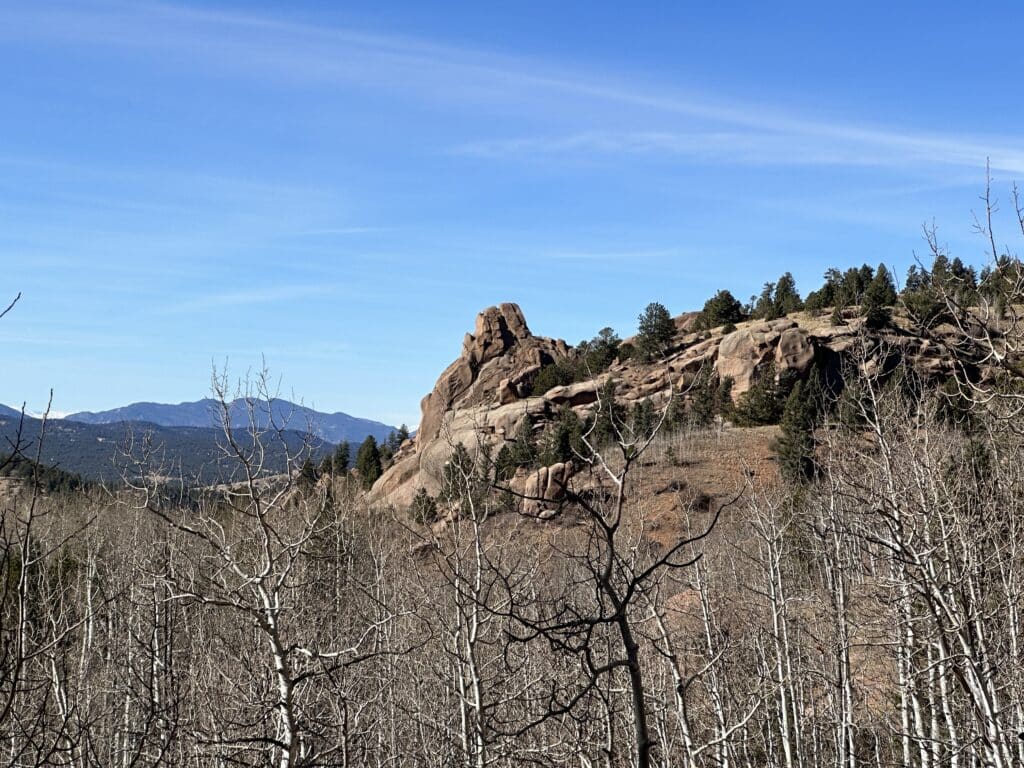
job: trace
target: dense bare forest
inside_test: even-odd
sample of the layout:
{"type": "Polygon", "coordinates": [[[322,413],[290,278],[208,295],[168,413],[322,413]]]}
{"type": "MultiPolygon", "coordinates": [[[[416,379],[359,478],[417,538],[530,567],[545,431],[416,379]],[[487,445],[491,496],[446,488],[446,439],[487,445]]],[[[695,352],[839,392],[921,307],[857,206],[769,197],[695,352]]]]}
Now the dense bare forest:
{"type": "MultiPolygon", "coordinates": [[[[9,765],[546,766],[998,766],[1024,766],[1024,591],[1024,439],[1020,426],[1016,315],[1022,283],[1019,262],[999,259],[1000,294],[993,298],[943,290],[945,333],[956,330],[959,377],[942,390],[927,386],[912,373],[850,368],[845,389],[822,402],[805,478],[767,483],[739,470],[728,497],[709,501],[677,489],[678,513],[670,526],[651,514],[651,473],[667,465],[681,467],[723,428],[684,424],[669,430],[661,413],[642,429],[617,420],[608,401],[609,438],[584,431],[574,449],[588,482],[573,486],[550,521],[518,515],[486,452],[454,451],[432,511],[448,510],[445,525],[426,526],[413,510],[367,506],[359,481],[345,471],[312,478],[301,470],[309,454],[281,443],[284,426],[224,427],[222,448],[243,481],[199,490],[165,475],[144,442],[131,448],[141,467],[122,486],[47,492],[29,477],[5,496],[0,557],[0,753],[9,765]],[[292,472],[267,478],[261,466],[270,449],[291,451],[292,472]]],[[[852,358],[876,353],[867,333],[852,358]]]]}

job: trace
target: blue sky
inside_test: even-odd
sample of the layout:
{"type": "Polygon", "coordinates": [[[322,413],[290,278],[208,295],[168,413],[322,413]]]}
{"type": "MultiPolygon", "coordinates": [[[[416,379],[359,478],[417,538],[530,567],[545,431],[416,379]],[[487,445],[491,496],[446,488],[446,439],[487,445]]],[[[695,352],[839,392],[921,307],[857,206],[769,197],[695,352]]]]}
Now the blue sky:
{"type": "Polygon", "coordinates": [[[204,397],[214,363],[239,376],[265,359],[283,391],[313,406],[392,422],[417,422],[419,400],[455,355],[478,310],[503,300],[520,302],[533,331],[577,342],[608,324],[628,336],[646,303],[659,300],[675,313],[695,308],[722,286],[744,299],[788,269],[804,293],[818,286],[826,267],[885,261],[901,276],[923,248],[921,225],[935,219],[943,241],[966,261],[982,262],[984,245],[970,230],[989,157],[1006,239],[1011,237],[1008,185],[1024,175],[1019,43],[1024,13],[1016,4],[863,3],[841,9],[830,3],[316,3],[290,3],[0,3],[0,298],[21,290],[22,302],[0,324],[0,402],[39,410],[52,386],[56,410],[104,409],[139,400],[174,402],[204,397]]]}

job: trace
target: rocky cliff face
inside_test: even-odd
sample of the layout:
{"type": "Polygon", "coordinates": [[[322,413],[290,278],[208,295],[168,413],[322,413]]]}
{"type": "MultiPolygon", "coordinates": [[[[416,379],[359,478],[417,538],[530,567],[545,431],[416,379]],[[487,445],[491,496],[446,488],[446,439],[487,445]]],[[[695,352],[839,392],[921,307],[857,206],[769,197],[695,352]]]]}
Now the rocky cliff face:
{"type": "MultiPolygon", "coordinates": [[[[867,332],[858,318],[835,328],[826,319],[803,313],[769,322],[744,323],[731,333],[691,331],[693,312],[676,318],[677,336],[668,354],[662,360],[617,362],[594,380],[554,388],[538,397],[527,396],[537,373],[543,366],[574,354],[564,341],[533,336],[518,305],[507,303],[484,310],[477,317],[474,333],[466,335],[461,354],[440,376],[434,388],[421,402],[422,420],[414,442],[409,440],[372,490],[369,501],[408,505],[420,487],[437,494],[445,462],[459,442],[474,452],[486,443],[496,451],[507,441],[513,440],[519,425],[529,415],[537,424],[553,418],[561,407],[571,407],[582,417],[592,414],[600,387],[611,377],[617,382],[616,398],[627,405],[646,398],[656,407],[664,406],[672,393],[687,387],[702,370],[714,370],[720,378],[732,377],[734,398],[748,391],[754,379],[771,363],[778,375],[787,370],[804,376],[815,362],[837,375],[850,365],[862,365],[864,373],[908,363],[930,376],[948,374],[948,364],[939,351],[898,324],[886,332],[867,332]],[[850,361],[850,352],[860,339],[867,339],[872,352],[865,360],[850,361]]],[[[542,477],[520,479],[521,484],[545,485],[551,472],[542,477]]],[[[545,487],[545,494],[558,494],[558,489],[545,487]]]]}
{"type": "Polygon", "coordinates": [[[541,368],[571,354],[565,341],[533,336],[518,305],[506,303],[485,310],[477,316],[474,332],[466,334],[460,356],[443,371],[432,391],[421,400],[421,421],[415,439],[403,446],[395,462],[375,485],[371,493],[371,501],[385,501],[399,505],[410,503],[417,490],[422,487],[435,494],[438,490],[443,467],[455,445],[461,443],[471,450],[478,448],[482,442],[499,443],[512,436],[526,414],[542,420],[548,413],[547,403],[541,398],[526,398],[534,378],[541,368]]]}
{"type": "Polygon", "coordinates": [[[417,445],[422,446],[439,437],[446,414],[456,409],[484,405],[493,401],[497,392],[508,402],[516,401],[528,390],[536,373],[545,365],[569,354],[569,349],[564,341],[533,336],[518,305],[507,303],[484,310],[477,317],[474,333],[466,335],[460,356],[440,376],[433,390],[421,402],[422,417],[417,436],[417,445]]]}

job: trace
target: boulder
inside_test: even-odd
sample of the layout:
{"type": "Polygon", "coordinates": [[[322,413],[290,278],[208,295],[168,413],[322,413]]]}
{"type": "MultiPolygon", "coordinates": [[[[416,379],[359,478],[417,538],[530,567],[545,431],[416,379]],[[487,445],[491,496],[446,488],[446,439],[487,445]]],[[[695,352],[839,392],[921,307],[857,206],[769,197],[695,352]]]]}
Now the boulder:
{"type": "Polygon", "coordinates": [[[472,365],[478,366],[503,354],[518,342],[532,336],[519,306],[513,303],[504,303],[495,307],[490,307],[477,315],[474,334],[467,334],[464,340],[462,357],[472,365]]]}
{"type": "Polygon", "coordinates": [[[544,399],[556,406],[565,405],[574,407],[591,404],[598,400],[598,394],[608,377],[602,376],[594,380],[575,383],[575,384],[554,387],[543,395],[544,399]]]}
{"type": "Polygon", "coordinates": [[[777,343],[775,357],[776,367],[779,373],[786,370],[790,370],[802,376],[810,370],[815,358],[815,347],[806,333],[795,326],[782,331],[777,343]]]}
{"type": "Polygon", "coordinates": [[[371,504],[388,503],[401,507],[410,504],[416,492],[422,487],[435,496],[441,489],[443,469],[456,446],[461,444],[474,456],[483,445],[499,447],[517,432],[520,425],[527,416],[537,421],[551,418],[552,413],[549,404],[541,398],[526,398],[504,405],[488,405],[460,407],[443,413],[435,439],[417,443],[416,452],[402,457],[386,470],[370,491],[368,498],[371,504]]]}
{"type": "Polygon", "coordinates": [[[498,404],[505,405],[514,402],[518,399],[519,395],[517,387],[507,378],[501,380],[498,389],[498,404]]]}
{"type": "Polygon", "coordinates": [[[741,329],[724,336],[720,342],[716,366],[721,379],[733,378],[732,394],[735,398],[749,390],[758,369],[772,357],[780,334],[765,325],[750,329],[741,329]]]}
{"type": "Polygon", "coordinates": [[[539,468],[530,472],[518,473],[509,484],[509,489],[522,499],[520,508],[524,515],[542,516],[553,507],[557,507],[564,497],[566,489],[575,471],[572,461],[539,468]]]}

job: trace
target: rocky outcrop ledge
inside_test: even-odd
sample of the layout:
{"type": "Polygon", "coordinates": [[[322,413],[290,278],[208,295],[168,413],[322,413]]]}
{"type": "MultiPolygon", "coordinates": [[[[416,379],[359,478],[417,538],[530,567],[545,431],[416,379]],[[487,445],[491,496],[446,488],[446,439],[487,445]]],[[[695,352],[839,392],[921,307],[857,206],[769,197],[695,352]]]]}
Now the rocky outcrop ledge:
{"type": "MultiPolygon", "coordinates": [[[[702,370],[713,369],[720,378],[732,377],[734,398],[746,392],[760,372],[773,365],[777,375],[787,371],[803,377],[816,361],[837,374],[846,353],[865,332],[859,319],[834,327],[822,318],[803,314],[768,322],[750,321],[724,335],[721,330],[692,332],[692,314],[677,317],[677,336],[666,357],[649,363],[638,360],[618,361],[594,380],[556,387],[539,396],[530,396],[534,380],[542,367],[575,354],[564,341],[532,335],[518,304],[506,303],[486,309],[477,316],[474,332],[465,336],[460,356],[444,370],[431,392],[421,402],[422,418],[415,439],[406,443],[370,493],[370,502],[407,506],[421,487],[436,495],[445,464],[455,446],[461,443],[473,453],[486,444],[496,453],[505,442],[513,440],[523,420],[529,416],[538,425],[554,418],[561,407],[570,407],[584,418],[593,412],[600,387],[611,377],[617,382],[616,399],[627,405],[647,397],[656,408],[665,404],[672,392],[686,388],[702,370]]],[[[885,358],[866,361],[868,366],[892,365],[892,360],[907,360],[929,375],[942,374],[945,364],[928,342],[897,328],[872,335],[885,358]]],[[[571,480],[571,471],[561,468],[517,479],[541,501],[524,505],[524,512],[539,514],[571,480]],[[550,477],[559,478],[549,489],[550,477]]]]}

